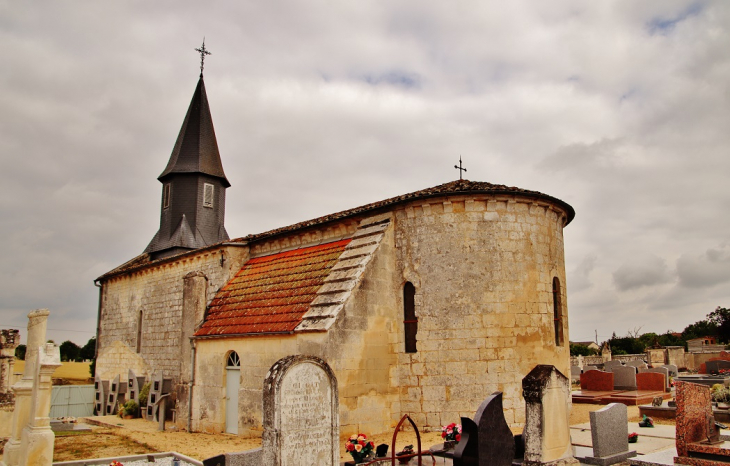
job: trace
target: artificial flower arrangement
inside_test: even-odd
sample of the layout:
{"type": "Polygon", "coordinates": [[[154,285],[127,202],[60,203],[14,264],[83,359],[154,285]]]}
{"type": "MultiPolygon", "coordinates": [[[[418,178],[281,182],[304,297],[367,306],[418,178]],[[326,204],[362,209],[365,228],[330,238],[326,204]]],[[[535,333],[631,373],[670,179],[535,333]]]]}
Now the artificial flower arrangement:
{"type": "Polygon", "coordinates": [[[374,448],[374,443],[368,440],[365,434],[360,433],[360,434],[351,436],[346,442],[345,448],[352,456],[356,463],[362,463],[364,459],[372,453],[374,448]]]}
{"type": "Polygon", "coordinates": [[[461,438],[462,428],[461,424],[452,423],[446,426],[442,426],[441,430],[441,434],[442,438],[446,441],[454,441],[459,442],[461,438]]]}
{"type": "Polygon", "coordinates": [[[629,434],[628,435],[628,443],[637,443],[638,439],[638,434],[634,432],[633,432],[629,434]]]}
{"type": "Polygon", "coordinates": [[[641,421],[638,423],[640,427],[649,427],[653,428],[654,426],[654,422],[652,418],[647,416],[644,414],[641,421]]]}
{"type": "Polygon", "coordinates": [[[115,460],[108,465],[111,466],[122,466],[124,465],[120,462],[115,460]]]}

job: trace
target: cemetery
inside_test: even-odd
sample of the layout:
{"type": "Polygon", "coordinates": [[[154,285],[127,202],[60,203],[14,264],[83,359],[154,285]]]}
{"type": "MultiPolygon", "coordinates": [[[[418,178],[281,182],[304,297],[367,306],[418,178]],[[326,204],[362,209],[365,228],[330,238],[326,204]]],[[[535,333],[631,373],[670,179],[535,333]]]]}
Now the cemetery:
{"type": "MultiPolygon", "coordinates": [[[[525,423],[520,429],[510,426],[505,417],[503,392],[488,393],[472,416],[462,416],[457,422],[444,427],[443,441],[405,414],[390,434],[372,435],[342,431],[340,419],[338,378],[327,362],[317,356],[291,355],[276,361],[262,382],[264,397],[264,430],[259,442],[241,439],[239,444],[219,445],[209,437],[195,437],[220,449],[219,453],[196,458],[174,451],[162,451],[152,448],[136,450],[144,438],[163,433],[179,443],[169,442],[164,446],[179,445],[200,434],[171,431],[166,422],[176,415],[167,403],[171,389],[170,380],[157,373],[149,381],[129,370],[127,380],[95,378],[94,405],[97,416],[85,417],[79,425],[51,421],[51,374],[60,364],[58,346],[44,341],[48,310],[42,309],[28,314],[28,341],[26,361],[21,379],[11,386],[1,385],[6,400],[12,400],[10,431],[3,453],[3,466],[48,465],[168,464],[173,465],[329,465],[354,464],[417,464],[556,466],[586,464],[604,466],[627,462],[636,466],[681,464],[695,466],[730,464],[730,437],[713,413],[713,400],[730,385],[730,379],[714,386],[683,380],[703,378],[713,374],[680,376],[674,364],[651,367],[639,361],[582,368],[579,376],[580,390],[571,391],[571,380],[552,365],[537,365],[520,381],[525,423]],[[115,413],[131,419],[124,422],[145,424],[136,439],[127,444],[125,453],[53,463],[56,434],[62,444],[64,431],[92,431],[86,424],[118,428],[115,413]],[[638,423],[636,405],[651,395],[658,395],[648,401],[660,406],[671,398],[677,420],[669,424],[655,424],[650,418],[638,423]],[[571,404],[575,409],[588,402],[597,407],[589,412],[589,422],[578,424],[571,423],[571,404]],[[669,377],[677,378],[673,388],[668,382],[669,377]]],[[[2,342],[4,353],[18,345],[16,335],[5,332],[2,342]]],[[[707,366],[713,372],[714,362],[730,361],[728,353],[723,352],[707,366]]]]}

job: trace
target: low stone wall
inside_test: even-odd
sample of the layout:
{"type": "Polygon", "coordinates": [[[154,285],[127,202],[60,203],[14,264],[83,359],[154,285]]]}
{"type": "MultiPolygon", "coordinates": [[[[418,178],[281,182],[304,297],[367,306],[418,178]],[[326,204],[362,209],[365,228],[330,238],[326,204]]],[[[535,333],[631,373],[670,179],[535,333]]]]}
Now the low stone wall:
{"type": "Polygon", "coordinates": [[[721,351],[715,351],[713,352],[690,353],[686,353],[684,358],[687,369],[692,370],[698,370],[701,364],[705,363],[711,359],[720,357],[721,351]]]}

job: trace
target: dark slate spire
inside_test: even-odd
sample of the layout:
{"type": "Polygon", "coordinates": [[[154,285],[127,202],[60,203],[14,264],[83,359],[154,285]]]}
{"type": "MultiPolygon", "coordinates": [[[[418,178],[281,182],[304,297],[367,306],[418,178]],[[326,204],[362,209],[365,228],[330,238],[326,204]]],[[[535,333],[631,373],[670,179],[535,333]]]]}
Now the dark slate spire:
{"type": "Polygon", "coordinates": [[[158,179],[163,183],[172,173],[202,173],[220,178],[226,188],[230,186],[223,169],[221,161],[204,83],[201,75],[167,166],[158,179]]]}
{"type": "Polygon", "coordinates": [[[166,168],[157,179],[163,184],[160,229],[145,250],[154,259],[171,256],[185,251],[204,247],[229,239],[224,227],[225,205],[225,191],[230,185],[225,175],[221,161],[202,75],[198,83],[166,168]]]}

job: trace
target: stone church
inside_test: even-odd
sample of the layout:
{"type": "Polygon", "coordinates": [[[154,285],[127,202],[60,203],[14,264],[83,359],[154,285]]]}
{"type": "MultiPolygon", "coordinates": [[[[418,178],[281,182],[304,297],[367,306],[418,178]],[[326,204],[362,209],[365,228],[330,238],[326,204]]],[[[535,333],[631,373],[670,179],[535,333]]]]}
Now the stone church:
{"type": "Polygon", "coordinates": [[[269,231],[230,239],[224,227],[227,179],[221,162],[202,73],[169,160],[159,179],[162,185],[160,228],[142,254],[96,279],[100,289],[97,374],[104,379],[127,375],[128,369],[148,377],[160,373],[172,379],[177,425],[190,430],[256,436],[261,434],[263,382],[272,364],[284,356],[299,354],[321,357],[334,369],[339,389],[341,432],[388,432],[406,412],[423,428],[435,428],[473,414],[485,397],[497,390],[504,392],[505,417],[513,426],[525,422],[520,380],[537,364],[552,364],[565,374],[569,373],[568,313],[566,304],[563,229],[574,217],[574,209],[563,201],[538,192],[484,182],[455,181],[269,231]]]}

